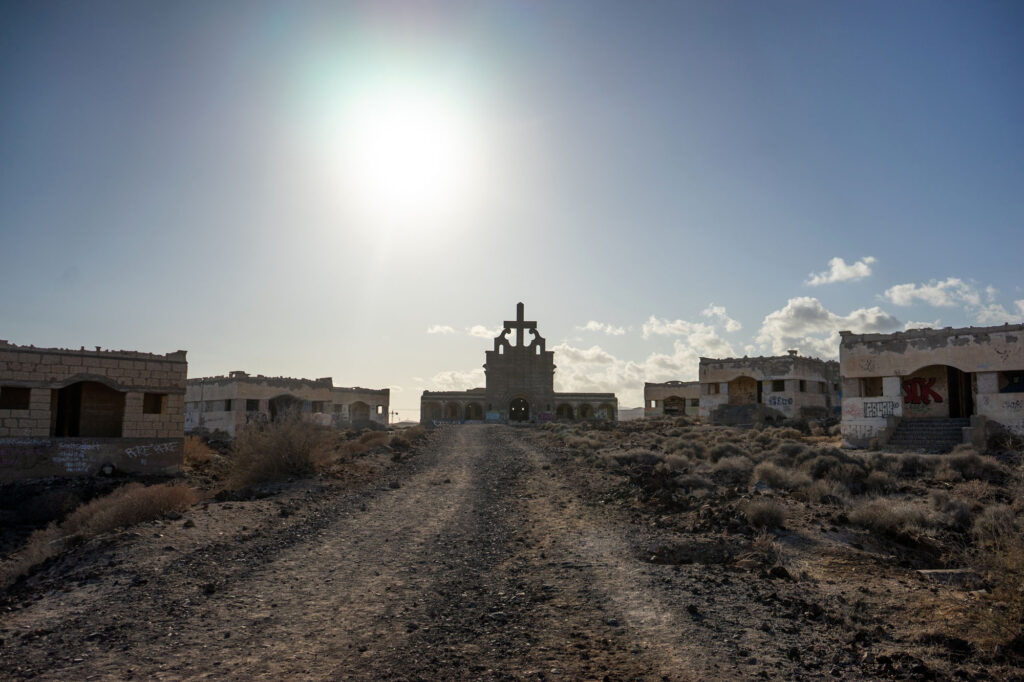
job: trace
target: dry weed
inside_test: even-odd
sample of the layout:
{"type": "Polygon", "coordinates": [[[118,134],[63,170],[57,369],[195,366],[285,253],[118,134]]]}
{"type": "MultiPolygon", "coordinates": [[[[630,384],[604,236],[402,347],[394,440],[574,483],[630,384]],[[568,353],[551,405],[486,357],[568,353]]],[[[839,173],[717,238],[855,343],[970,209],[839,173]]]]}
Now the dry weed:
{"type": "MultiPolygon", "coordinates": [[[[234,488],[296,476],[303,476],[312,474],[329,461],[331,453],[328,442],[329,430],[324,427],[303,421],[300,417],[292,417],[262,425],[250,425],[239,431],[233,444],[233,455],[229,481],[234,488]]],[[[387,432],[369,432],[382,433],[388,439],[387,432]]]]}

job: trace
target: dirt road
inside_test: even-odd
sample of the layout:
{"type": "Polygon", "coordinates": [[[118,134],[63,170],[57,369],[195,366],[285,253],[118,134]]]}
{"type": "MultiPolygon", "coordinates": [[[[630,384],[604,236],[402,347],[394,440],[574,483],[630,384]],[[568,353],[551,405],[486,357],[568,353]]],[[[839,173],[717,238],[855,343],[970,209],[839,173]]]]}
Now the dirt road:
{"type": "Polygon", "coordinates": [[[389,479],[362,490],[297,489],[284,501],[213,503],[163,527],[92,544],[47,571],[62,578],[58,588],[39,575],[0,615],[0,677],[63,679],[291,678],[306,679],[722,679],[829,675],[828,667],[805,674],[743,605],[715,606],[714,593],[749,590],[695,567],[659,566],[641,560],[645,540],[623,511],[596,498],[569,464],[530,445],[522,431],[502,426],[467,425],[437,431],[421,453],[389,479]],[[226,528],[222,519],[250,504],[244,524],[226,528]]]}

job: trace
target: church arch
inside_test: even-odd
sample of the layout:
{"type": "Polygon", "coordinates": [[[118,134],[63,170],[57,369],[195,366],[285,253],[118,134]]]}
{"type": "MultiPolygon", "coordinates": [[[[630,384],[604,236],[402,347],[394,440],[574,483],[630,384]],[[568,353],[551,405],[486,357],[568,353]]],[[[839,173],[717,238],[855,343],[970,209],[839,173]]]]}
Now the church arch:
{"type": "Polygon", "coordinates": [[[594,419],[594,409],[592,405],[588,404],[581,404],[578,409],[578,415],[580,419],[594,419]]]}
{"type": "Polygon", "coordinates": [[[370,420],[370,408],[367,403],[360,401],[356,401],[349,406],[349,417],[351,422],[366,421],[370,420]]]}
{"type": "Polygon", "coordinates": [[[561,419],[572,420],[574,417],[574,411],[572,405],[567,403],[562,403],[557,406],[556,411],[556,418],[561,419]]]}
{"type": "Polygon", "coordinates": [[[428,420],[438,420],[442,418],[442,406],[436,402],[427,402],[422,407],[422,411],[423,419],[428,420]]]}
{"type": "Polygon", "coordinates": [[[517,397],[510,402],[509,409],[509,421],[524,422],[530,420],[530,407],[528,402],[522,397],[517,397]]]}
{"type": "Polygon", "coordinates": [[[483,409],[480,403],[473,402],[466,404],[465,409],[464,416],[466,420],[480,421],[484,419],[483,409]]]}
{"type": "Polygon", "coordinates": [[[452,420],[461,421],[462,417],[462,413],[461,404],[453,402],[445,404],[445,414],[444,418],[447,420],[452,420]]]}

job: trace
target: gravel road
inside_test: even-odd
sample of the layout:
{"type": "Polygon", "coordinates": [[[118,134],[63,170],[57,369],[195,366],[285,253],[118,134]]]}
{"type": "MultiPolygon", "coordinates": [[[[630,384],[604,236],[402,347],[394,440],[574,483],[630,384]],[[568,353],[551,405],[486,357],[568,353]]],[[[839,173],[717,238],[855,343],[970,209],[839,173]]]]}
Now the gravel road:
{"type": "MultiPolygon", "coordinates": [[[[347,490],[313,485],[278,499],[208,504],[163,527],[93,542],[22,586],[0,614],[0,678],[89,679],[269,678],[328,679],[725,679],[805,675],[744,605],[749,586],[728,586],[728,577],[703,576],[698,567],[661,566],[641,560],[645,540],[622,508],[597,500],[570,462],[531,445],[523,430],[494,425],[469,425],[438,430],[411,461],[367,487],[347,490]],[[715,611],[714,592],[735,592],[715,611]]],[[[827,666],[808,675],[828,677],[827,666]]]]}

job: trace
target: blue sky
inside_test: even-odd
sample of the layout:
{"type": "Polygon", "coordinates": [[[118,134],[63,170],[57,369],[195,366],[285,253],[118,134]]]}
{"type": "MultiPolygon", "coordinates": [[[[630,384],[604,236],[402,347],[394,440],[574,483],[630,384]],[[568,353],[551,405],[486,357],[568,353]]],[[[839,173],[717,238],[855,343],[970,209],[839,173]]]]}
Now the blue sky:
{"type": "Polygon", "coordinates": [[[390,386],[403,417],[415,417],[420,390],[480,385],[488,337],[522,300],[556,353],[558,384],[566,390],[617,390],[622,408],[639,405],[643,380],[694,379],[699,355],[770,354],[792,346],[810,355],[836,355],[836,330],[895,331],[912,324],[959,326],[1021,321],[1024,307],[1019,261],[1024,200],[1024,7],[1015,2],[287,3],[44,2],[0,4],[0,338],[23,344],[189,351],[191,376],[234,370],[308,377],[333,376],[337,385],[390,386]],[[369,110],[372,124],[381,83],[415,116],[424,92],[459,124],[438,131],[426,171],[403,159],[383,169],[422,189],[451,170],[451,205],[392,211],[412,185],[401,185],[375,206],[358,182],[376,159],[353,155],[352,111],[369,110]]]}

